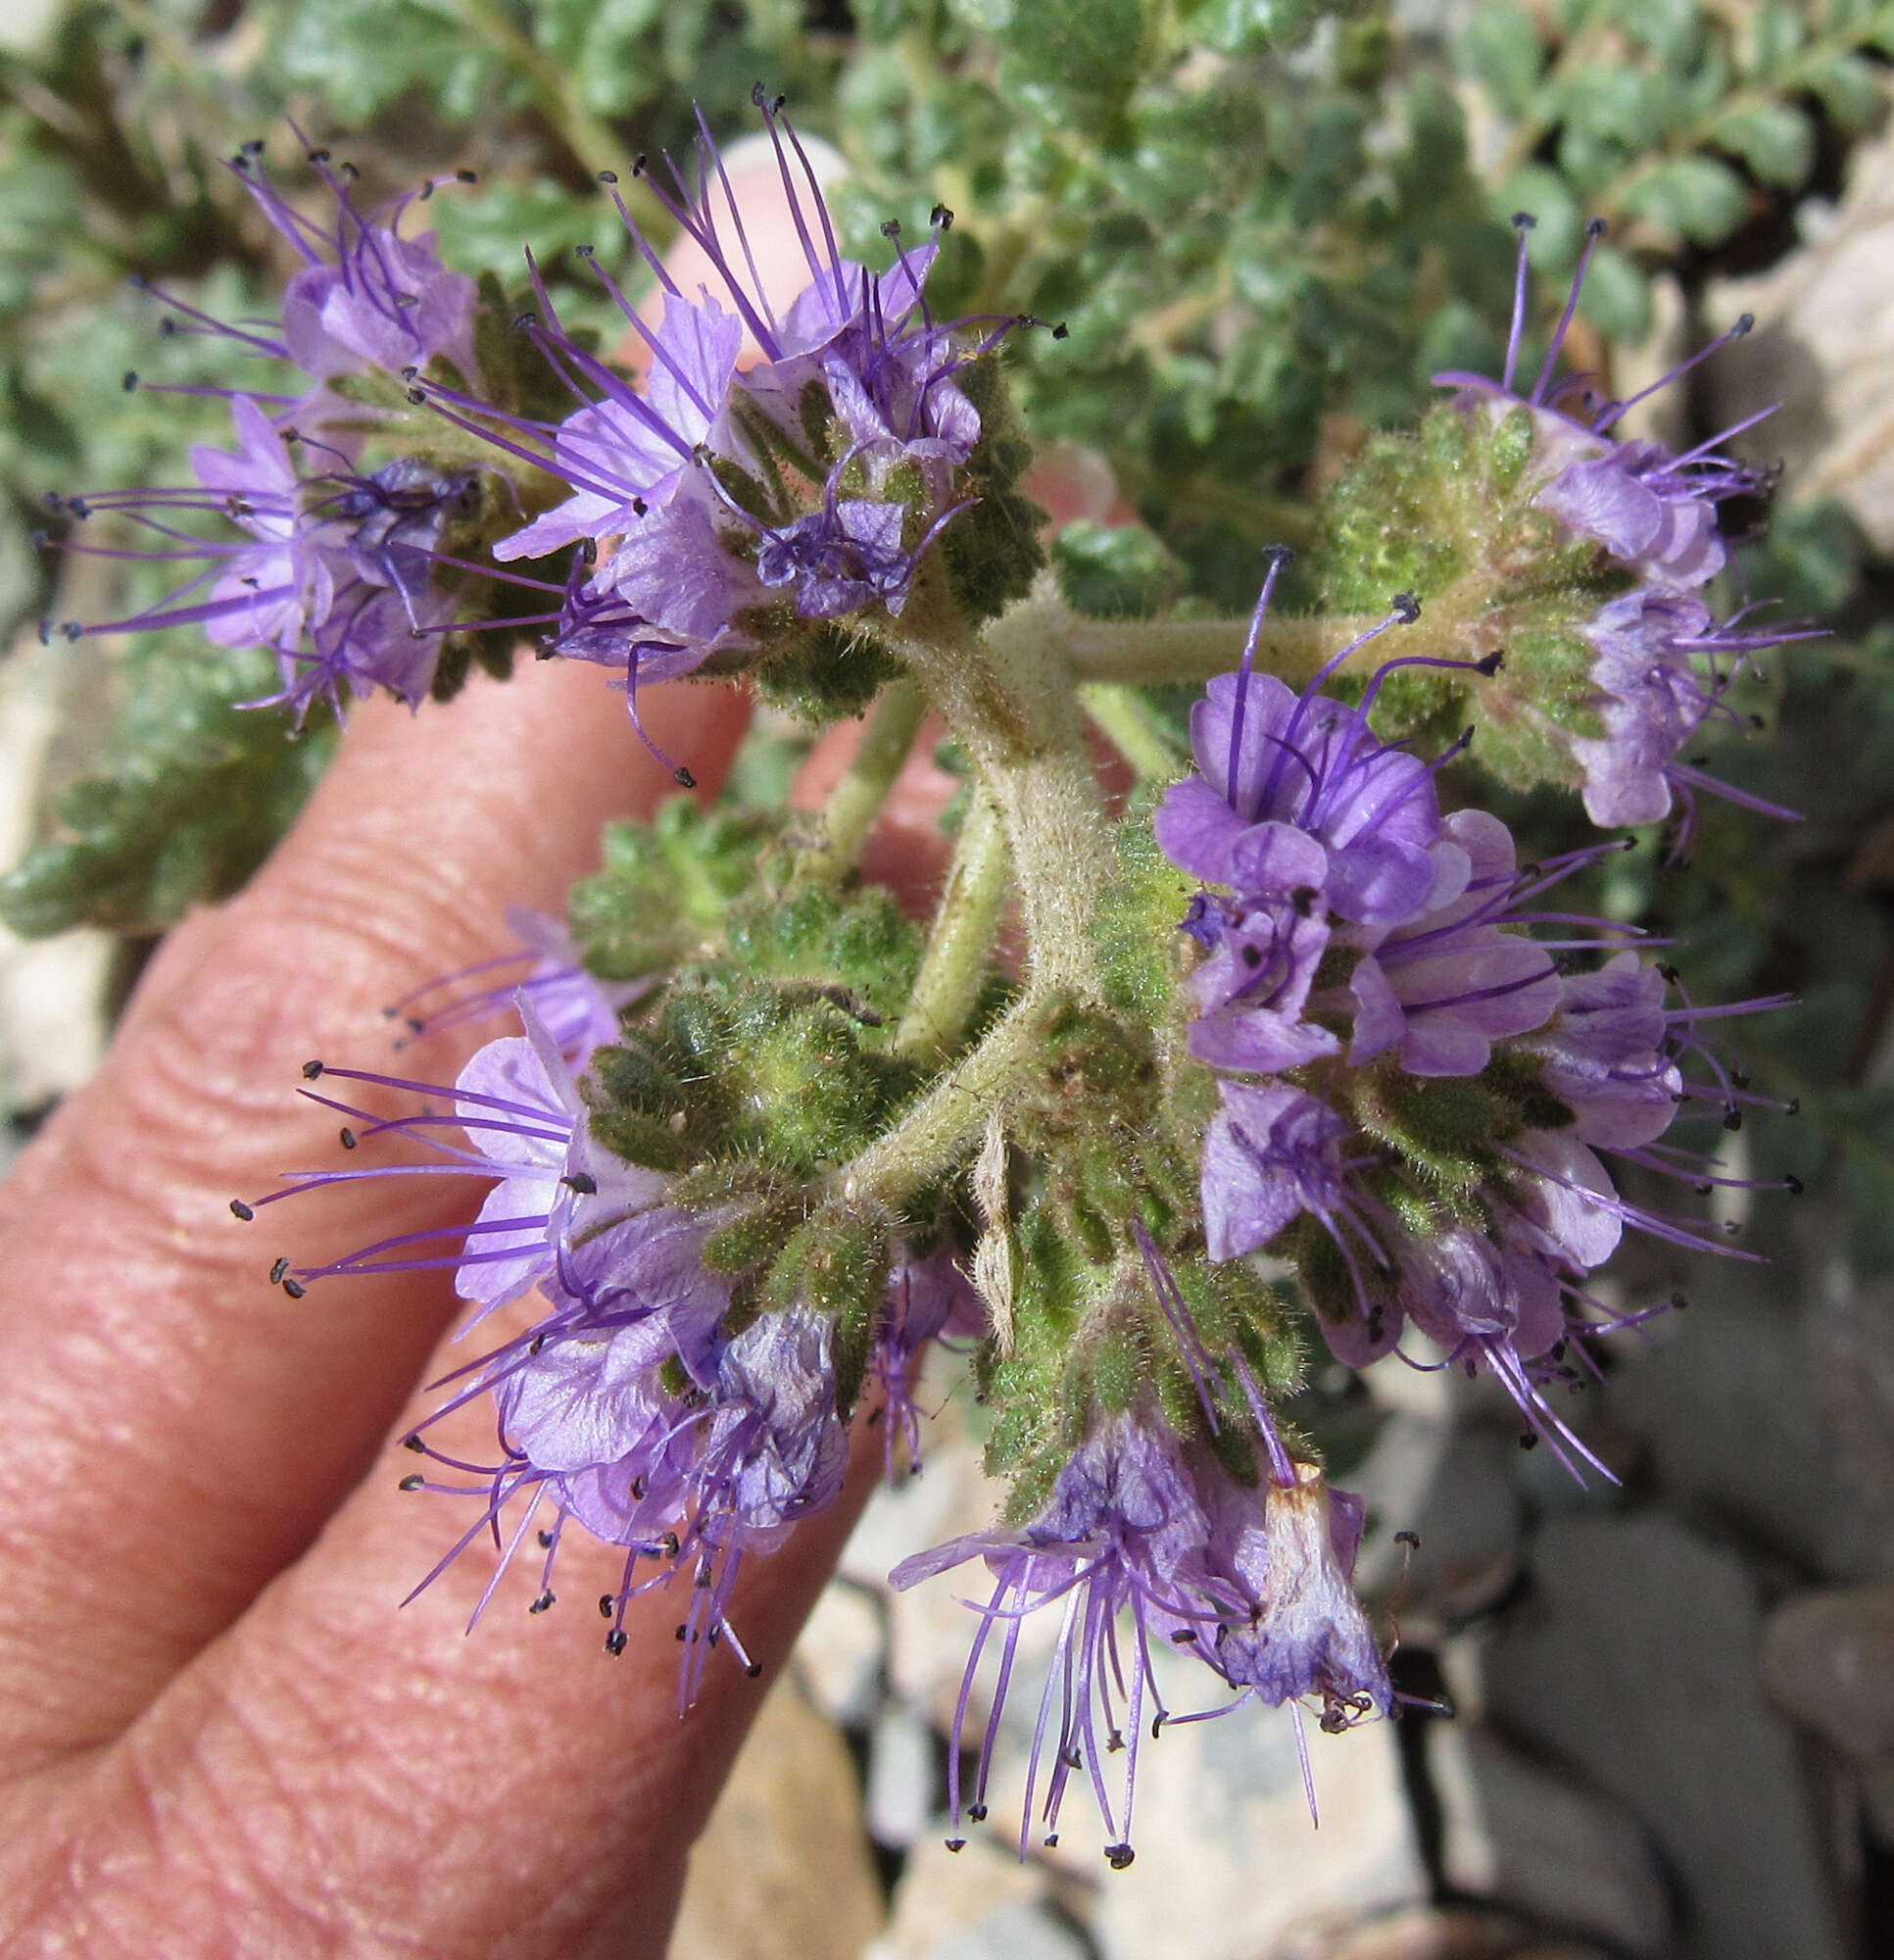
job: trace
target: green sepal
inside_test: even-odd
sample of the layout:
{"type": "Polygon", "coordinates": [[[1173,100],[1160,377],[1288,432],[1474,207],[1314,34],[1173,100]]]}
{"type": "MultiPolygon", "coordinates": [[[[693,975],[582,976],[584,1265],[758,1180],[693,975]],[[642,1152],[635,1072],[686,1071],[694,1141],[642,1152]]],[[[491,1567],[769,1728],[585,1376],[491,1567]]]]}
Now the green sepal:
{"type": "Polygon", "coordinates": [[[846,1419],[860,1393],[884,1306],[893,1261],[889,1216],[881,1207],[837,1202],[822,1206],[796,1232],[772,1265],[762,1295],[769,1310],[780,1310],[801,1299],[830,1319],[838,1412],[846,1419]]]}
{"type": "Polygon", "coordinates": [[[1034,458],[1010,396],[998,355],[987,354],[956,374],[956,383],[982,416],[982,434],[955,484],[954,498],[978,497],[979,501],[949,522],[939,543],[952,595],[966,623],[976,629],[1028,592],[1045,561],[1040,535],[1048,520],[1045,513],[1014,487],[1034,458]]]}

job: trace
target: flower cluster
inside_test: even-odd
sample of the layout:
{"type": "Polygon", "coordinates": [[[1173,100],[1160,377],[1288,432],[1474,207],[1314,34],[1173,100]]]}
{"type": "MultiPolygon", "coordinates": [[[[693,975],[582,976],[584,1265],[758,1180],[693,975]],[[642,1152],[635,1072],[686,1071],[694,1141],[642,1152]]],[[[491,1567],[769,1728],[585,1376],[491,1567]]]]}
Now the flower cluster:
{"type": "MultiPolygon", "coordinates": [[[[585,970],[557,923],[520,909],[513,916],[523,951],[434,983],[391,1013],[450,994],[432,1016],[409,1015],[416,1033],[497,1011],[500,988],[451,995],[462,980],[533,962],[510,1001],[525,1029],[480,1048],[451,1087],[310,1062],[308,1098],[351,1120],[341,1137],[348,1152],[386,1139],[421,1145],[424,1160],[301,1173],[256,1203],[232,1203],[242,1220],[281,1199],[343,1183],[417,1174],[468,1176],[490,1187],[471,1223],[379,1241],[316,1267],[278,1261],[271,1278],[298,1298],[316,1281],[352,1274],[450,1268],[474,1324],[537,1289],[543,1310],[524,1330],[446,1379],[455,1392],[406,1444],[471,1485],[414,1472],[403,1486],[483,1496],[485,1510],[423,1586],[475,1537],[511,1516],[503,1570],[537,1524],[546,1563],[532,1611],[550,1608],[555,1552],[570,1521],[626,1552],[622,1585],[603,1600],[608,1651],[623,1650],[625,1609],[640,1592],[691,1574],[681,1695],[694,1700],[706,1651],[721,1642],[755,1672],[726,1614],[746,1554],[773,1549],[793,1522],[828,1506],[842,1488],[848,1408],[838,1378],[834,1319],[801,1298],[767,1312],[735,1311],[737,1277],[705,1256],[728,1210],[671,1202],[671,1175],[628,1162],[601,1142],[588,1110],[583,1070],[598,1048],[619,1035],[621,1011],[647,989],[599,982],[585,970]],[[435,1448],[427,1433],[446,1416],[484,1397],[496,1411],[497,1455],[478,1466],[435,1448]],[[421,1109],[382,1117],[328,1091],[343,1082],[428,1098],[421,1109]]],[[[979,1305],[946,1248],[895,1259],[874,1328],[872,1370],[884,1393],[891,1476],[898,1437],[918,1463],[919,1426],[909,1379],[918,1350],[946,1330],[975,1331],[979,1305]]]]}
{"type": "Polygon", "coordinates": [[[232,397],[236,450],[195,449],[196,485],[54,498],[59,513],[78,520],[109,513],[165,540],[163,550],[135,551],[61,541],[63,549],[199,566],[186,585],[128,618],[64,627],[69,636],[200,623],[220,646],[267,648],[281,659],[283,688],[267,702],[335,707],[379,689],[415,704],[430,691],[449,635],[538,627],[542,654],[605,664],[623,677],[636,720],[638,684],[690,672],[711,658],[779,650],[796,627],[855,615],[898,620],[937,539],[979,497],[964,485],[984,421],[958,378],[1017,321],[937,322],[924,292],[950,212],[937,207],[932,241],[909,248],[890,222],[896,262],[882,273],[842,256],[815,172],[780,105],[756,91],[808,277],[787,306],[772,306],[708,128],[692,173],[667,162],[668,184],[636,166],[682,233],[703,248],[725,293],[681,291],[606,175],[640,259],[657,277],[662,311],[655,326],[604,269],[593,268],[623,316],[641,381],[595,352],[588,334],[567,332],[528,253],[536,305],[512,322],[542,361],[546,384],[577,405],[559,421],[532,413],[482,384],[475,281],[442,267],[432,234],[403,236],[402,218],[435,183],[370,217],[325,150],[309,152],[335,209],[327,228],[309,220],[275,189],[253,143],[230,166],[304,265],[289,280],[278,323],[227,325],[167,293],[167,329],[216,334],[301,371],[301,393],[192,388],[232,397]],[[222,517],[241,536],[205,538],[179,522],[222,517]],[[508,600],[497,617],[473,617],[480,591],[508,600]],[[549,559],[548,577],[501,567],[549,559]],[[483,500],[483,472],[505,487],[483,500]]]}
{"type": "Polygon", "coordinates": [[[1530,393],[1522,392],[1519,368],[1529,315],[1528,237],[1534,220],[1522,213],[1514,306],[1504,365],[1500,378],[1454,371],[1434,376],[1469,418],[1495,428],[1518,416],[1528,456],[1520,468],[1518,491],[1534,508],[1552,516],[1564,536],[1596,547],[1625,588],[1605,603],[1578,631],[1589,649],[1595,733],[1567,732],[1563,739],[1581,775],[1585,808],[1595,823],[1611,826],[1654,823],[1706,790],[1786,818],[1795,814],[1735,792],[1681,757],[1707,723],[1741,719],[1724,698],[1758,651],[1804,635],[1744,624],[1749,609],[1720,622],[1703,598],[1704,588],[1724,568],[1728,554],[1719,530],[1718,507],[1728,500],[1766,495],[1771,475],[1723,452],[1725,444],[1773,413],[1766,409],[1679,456],[1655,439],[1617,440],[1612,433],[1627,412],[1750,329],[1751,316],[1655,384],[1624,400],[1598,400],[1582,374],[1556,378],[1592,253],[1606,226],[1594,220],[1562,316],[1530,393]]]}
{"type": "MultiPolygon", "coordinates": [[[[1660,1144],[1687,1100],[1714,1096],[1733,1129],[1749,1097],[1720,1072],[1710,1089],[1686,1081],[1679,1063],[1701,1045],[1702,1009],[1666,1005],[1672,977],[1626,946],[1634,929],[1539,908],[1543,894],[1615,845],[1522,868],[1507,825],[1483,809],[1440,810],[1433,765],[1374,736],[1368,713],[1391,662],[1353,707],[1322,691],[1328,668],[1299,696],[1277,677],[1243,671],[1212,681],[1190,723],[1198,772],[1172,786],[1154,819],[1167,858],[1206,883],[1183,924],[1206,954],[1193,974],[1190,1052],[1218,1072],[1220,1106],[1203,1139],[1201,1198],[1209,1256],[1224,1261],[1271,1248],[1296,1255],[1336,1357],[1359,1367],[1392,1348],[1410,1319],[1454,1363],[1493,1372],[1516,1397],[1534,1434],[1582,1451],[1540,1390],[1573,1347],[1611,1323],[1583,1289],[1628,1223],[1700,1250],[1728,1250],[1692,1225],[1620,1198],[1598,1152],[1698,1183],[1714,1176],[1711,1156],[1660,1144]],[[1596,969],[1561,971],[1554,950],[1605,955],[1596,969]],[[1530,935],[1541,923],[1561,930],[1555,941],[1530,935]]],[[[1758,1000],[1723,1014],[1784,1004],[1758,1000]]]]}

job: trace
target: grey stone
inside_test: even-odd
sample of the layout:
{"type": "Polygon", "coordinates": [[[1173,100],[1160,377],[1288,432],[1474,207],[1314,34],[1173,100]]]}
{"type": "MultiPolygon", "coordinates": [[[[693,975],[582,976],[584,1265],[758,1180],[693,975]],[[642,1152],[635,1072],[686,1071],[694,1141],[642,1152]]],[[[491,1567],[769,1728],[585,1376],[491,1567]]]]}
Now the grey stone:
{"type": "Polygon", "coordinates": [[[1773,401],[1784,408],[1742,440],[1749,455],[1784,461],[1787,491],[1798,499],[1834,495],[1846,503],[1879,550],[1894,550],[1894,407],[1886,380],[1894,351],[1894,139],[1884,136],[1856,146],[1850,160],[1848,188],[1840,209],[1806,245],[1762,278],[1722,283],[1711,290],[1708,307],[1719,318],[1752,312],[1758,328],[1703,370],[1719,421],[1730,421],[1773,401]]]}
{"type": "Polygon", "coordinates": [[[804,1688],[819,1710],[845,1728],[860,1727],[872,1719],[882,1697],[887,1664],[886,1609],[876,1590],[838,1578],[825,1588],[797,1643],[794,1659],[804,1688]]]}
{"type": "Polygon", "coordinates": [[[1796,1283],[1777,1266],[1748,1269],[1722,1262],[1692,1290],[1689,1311],[1663,1317],[1644,1346],[1620,1348],[1624,1361],[1605,1397],[1608,1417],[1641,1439],[1669,1503],[1719,1531],[1734,1524],[1745,1538],[1813,1575],[1843,1580],[1864,1576],[1881,1555],[1864,1509],[1840,1481],[1834,1445],[1817,1402],[1796,1283]]]}
{"type": "Polygon", "coordinates": [[[1824,1245],[1812,1261],[1818,1271],[1804,1305],[1803,1340],[1809,1358],[1816,1408],[1830,1444],[1843,1500],[1854,1511],[1864,1550],[1863,1573],[1894,1574],[1894,1281],[1860,1278],[1834,1249],[1844,1243],[1845,1220],[1812,1220],[1824,1245]]]}
{"type": "Polygon", "coordinates": [[[987,1915],[974,1925],[956,1932],[929,1951],[926,1960],[1088,1960],[1087,1941],[1041,1903],[1016,1901],[987,1915]]]}
{"type": "Polygon", "coordinates": [[[1664,1517],[1556,1520],[1539,1536],[1531,1553],[1534,1592],[1503,1619],[1482,1654],[1486,1704],[1496,1722],[1531,1740],[1626,1807],[1654,1839],[1684,1892],[1681,1951],[1701,1960],[1842,1960],[1844,1947],[1791,1733],[1764,1699],[1759,1677],[1760,1622],[1750,1583],[1739,1562],[1664,1517]]]}
{"type": "Polygon", "coordinates": [[[693,1855],[669,1960],[854,1960],[882,1923],[884,1905],[863,1831],[854,1765],[839,1733],[786,1677],[767,1698],[693,1855]]]}
{"type": "Polygon", "coordinates": [[[935,1761],[932,1735],[918,1714],[898,1702],[883,1710],[870,1732],[865,1809],[868,1833],[877,1844],[902,1849],[917,1840],[927,1828],[934,1792],[935,1761]]]}
{"type": "Polygon", "coordinates": [[[1430,1731],[1429,1768],[1444,1813],[1444,1874],[1455,1887],[1531,1916],[1544,1924],[1598,1937],[1628,1954],[1657,1956],[1667,1951],[1673,1926],[1665,1877],[1648,1836],[1622,1807],[1562,1774],[1540,1767],[1478,1723],[1439,1724],[1430,1731]]]}
{"type": "Polygon", "coordinates": [[[1848,1758],[1860,1761],[1894,1755],[1894,1581],[1817,1590],[1794,1595],[1773,1611],[1766,1626],[1763,1649],[1763,1680],[1770,1695],[1779,1709],[1819,1735],[1848,1758]]]}

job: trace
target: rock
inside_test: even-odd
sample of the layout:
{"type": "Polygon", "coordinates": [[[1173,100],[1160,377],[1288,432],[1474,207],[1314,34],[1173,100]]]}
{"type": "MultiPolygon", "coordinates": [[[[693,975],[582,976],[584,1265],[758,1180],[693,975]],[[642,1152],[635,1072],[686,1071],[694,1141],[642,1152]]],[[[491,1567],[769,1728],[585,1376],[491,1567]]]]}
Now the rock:
{"type": "Polygon", "coordinates": [[[1607,1414],[1642,1440],[1668,1503],[1717,1530],[1735,1524],[1749,1540],[1810,1574],[1837,1580],[1864,1577],[1887,1551],[1875,1544],[1868,1515],[1839,1480],[1835,1449],[1817,1405],[1806,1339],[1793,1294],[1777,1267],[1738,1268],[1725,1262],[1694,1290],[1689,1312],[1664,1316],[1642,1346],[1622,1345],[1623,1364],[1606,1394],[1607,1414]]]}
{"type": "Polygon", "coordinates": [[[957,1932],[928,1951],[927,1960],[1089,1960],[1088,1940],[1042,1903],[1015,1902],[991,1913],[973,1926],[957,1932]]]}
{"type": "Polygon", "coordinates": [[[1759,1674],[1760,1619],[1749,1580],[1738,1562],[1664,1517],[1556,1519],[1541,1533],[1532,1550],[1533,1593],[1503,1618],[1482,1653],[1486,1704],[1495,1722],[1530,1740],[1624,1806],[1649,1834],[1683,1891],[1681,1953],[1707,1960],[1840,1960],[1844,1948],[1790,1730],[1764,1700],[1759,1674]]]}
{"type": "Polygon", "coordinates": [[[670,1952],[671,1960],[854,1960],[884,1920],[882,1897],[864,1834],[855,1767],[837,1729],[807,1702],[790,1678],[769,1694],[694,1854],[670,1952]]]}
{"type": "Polygon", "coordinates": [[[942,1944],[1017,1907],[1031,1907],[1047,1897],[1047,1878],[1041,1868],[1022,1864],[992,1842],[976,1838],[958,1853],[949,1853],[938,1837],[917,1842],[896,1886],[886,1930],[865,1948],[861,1960],[931,1960],[942,1944]]]}
{"type": "Polygon", "coordinates": [[[1862,1541],[1868,1550],[1862,1573],[1894,1574],[1894,1281],[1856,1276],[1837,1249],[1845,1242],[1845,1221],[1829,1217],[1813,1223],[1829,1227],[1810,1263],[1819,1269],[1804,1308],[1803,1340],[1809,1355],[1816,1406],[1832,1446],[1837,1477],[1846,1490],[1841,1499],[1855,1512],[1862,1541]]]}
{"type": "MultiPolygon", "coordinates": [[[[1431,1468],[1424,1483],[1404,1485],[1387,1474],[1402,1426],[1415,1419],[1395,1416],[1356,1479],[1381,1528],[1375,1547],[1392,1546],[1394,1532],[1410,1531],[1420,1538],[1399,1590],[1403,1625],[1411,1614],[1451,1624],[1490,1607],[1504,1594],[1518,1574],[1524,1521],[1517,1478],[1520,1455],[1515,1435],[1483,1421],[1463,1421],[1450,1427],[1431,1453],[1431,1468]]],[[[1386,1589],[1373,1583],[1379,1572],[1361,1572],[1363,1587],[1378,1592],[1386,1589]]]]}
{"type": "Polygon", "coordinates": [[[1562,1939],[1543,1937],[1510,1917],[1459,1907],[1405,1909],[1368,1924],[1354,1923],[1307,1929],[1272,1951],[1268,1960],[1607,1960],[1602,1949],[1562,1939]]]}
{"type": "Polygon", "coordinates": [[[886,1607],[881,1592],[839,1578],[824,1589],[797,1643],[794,1660],[810,1700],[830,1719],[845,1728],[861,1728],[873,1718],[883,1694],[887,1664],[886,1607]]]}
{"type": "Polygon", "coordinates": [[[1829,495],[1841,498],[1880,551],[1894,550],[1894,404],[1886,380],[1894,353],[1894,139],[1883,136],[1854,146],[1845,200],[1819,236],[1761,278],[1719,283],[1708,295],[1708,312],[1724,319],[1747,311],[1756,316],[1757,329],[1710,363],[1703,373],[1719,423],[1727,423],[1773,401],[1785,406],[1741,440],[1744,453],[1761,460],[1783,459],[1787,492],[1798,500],[1829,495]]]}
{"type": "Polygon", "coordinates": [[[1843,1755],[1860,1762],[1894,1755],[1894,1581],[1812,1591],[1792,1596],[1771,1613],[1763,1641],[1763,1681],[1776,1707],[1824,1739],[1843,1755]]]}
{"type": "Polygon", "coordinates": [[[1623,1809],[1573,1780],[1536,1765],[1479,1724],[1441,1723],[1429,1728],[1429,1767],[1444,1811],[1443,1866],[1446,1879],[1457,1890],[1485,1897],[1541,1922],[1597,1937],[1627,1955],[1657,1956],[1668,1951],[1672,1914],[1664,1876],[1647,1836],[1623,1809]]]}
{"type": "Polygon", "coordinates": [[[883,1710],[870,1730],[865,1813],[868,1834],[875,1843],[892,1848],[905,1848],[923,1836],[935,1803],[936,1762],[933,1735],[917,1712],[896,1702],[883,1710]]]}

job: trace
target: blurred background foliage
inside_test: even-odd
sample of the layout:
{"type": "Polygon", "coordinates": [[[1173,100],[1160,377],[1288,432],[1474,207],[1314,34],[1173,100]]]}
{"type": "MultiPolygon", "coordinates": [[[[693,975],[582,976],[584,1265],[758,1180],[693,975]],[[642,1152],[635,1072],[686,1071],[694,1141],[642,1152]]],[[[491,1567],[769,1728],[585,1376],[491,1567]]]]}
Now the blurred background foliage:
{"type": "MultiPolygon", "coordinates": [[[[1533,211],[1542,303],[1555,308],[1589,215],[1613,223],[1582,299],[1579,354],[1609,376],[1716,331],[1704,300],[1715,279],[1767,271],[1838,195],[1852,149],[1885,118],[1894,6],[1859,0],[1498,0],[1315,8],[1298,0],[17,0],[0,64],[0,611],[9,640],[47,618],[115,616],[148,594],[121,570],[35,552],[46,493],[179,478],[189,442],[220,437],[220,401],[121,386],[122,380],[243,381],[229,345],[159,331],[162,308],[126,285],[140,274],[225,318],[272,310],[282,251],[219,160],[263,135],[287,186],[302,183],[298,128],[346,149],[372,192],[394,194],[425,172],[471,167],[479,180],[431,204],[450,264],[514,278],[531,242],[574,318],[604,317],[569,249],[583,243],[635,286],[638,270],[595,174],[690,142],[697,108],[721,138],[748,132],[753,82],[786,92],[801,126],[835,143],[853,172],[836,203],[857,249],[893,215],[919,231],[937,199],[956,213],[933,292],[946,313],[1031,313],[1069,330],[1015,336],[1017,385],[1031,433],[1099,451],[1147,530],[1075,532],[1059,560],[1070,597],[1093,611],[1247,607],[1264,543],[1307,537],[1313,501],[1374,428],[1413,421],[1438,369],[1495,364],[1511,294],[1511,211],[1533,211]]],[[[1701,996],[1792,988],[1805,1007],[1744,1029],[1759,1086],[1802,1101],[1801,1129],[1774,1126],[1758,1152],[1810,1178],[1837,1160],[1865,1258],[1894,1262],[1894,642],[1888,574],[1837,506],[1782,504],[1744,561],[1753,595],[1833,623],[1833,638],[1788,649],[1756,693],[1770,735],[1717,755],[1722,774],[1809,814],[1797,827],[1716,807],[1702,810],[1687,875],[1650,848],[1613,864],[1601,901],[1683,937],[1701,996]]],[[[249,874],[318,773],[331,735],[236,709],[264,683],[258,663],[184,634],[131,640],[110,664],[117,719],[26,862],[0,886],[0,912],[29,936],[86,920],[147,935],[249,874]]],[[[1578,831],[1577,805],[1548,796],[1511,810],[1548,850],[1578,831]]],[[[1714,435],[1693,377],[1675,435],[1714,435]]]]}

